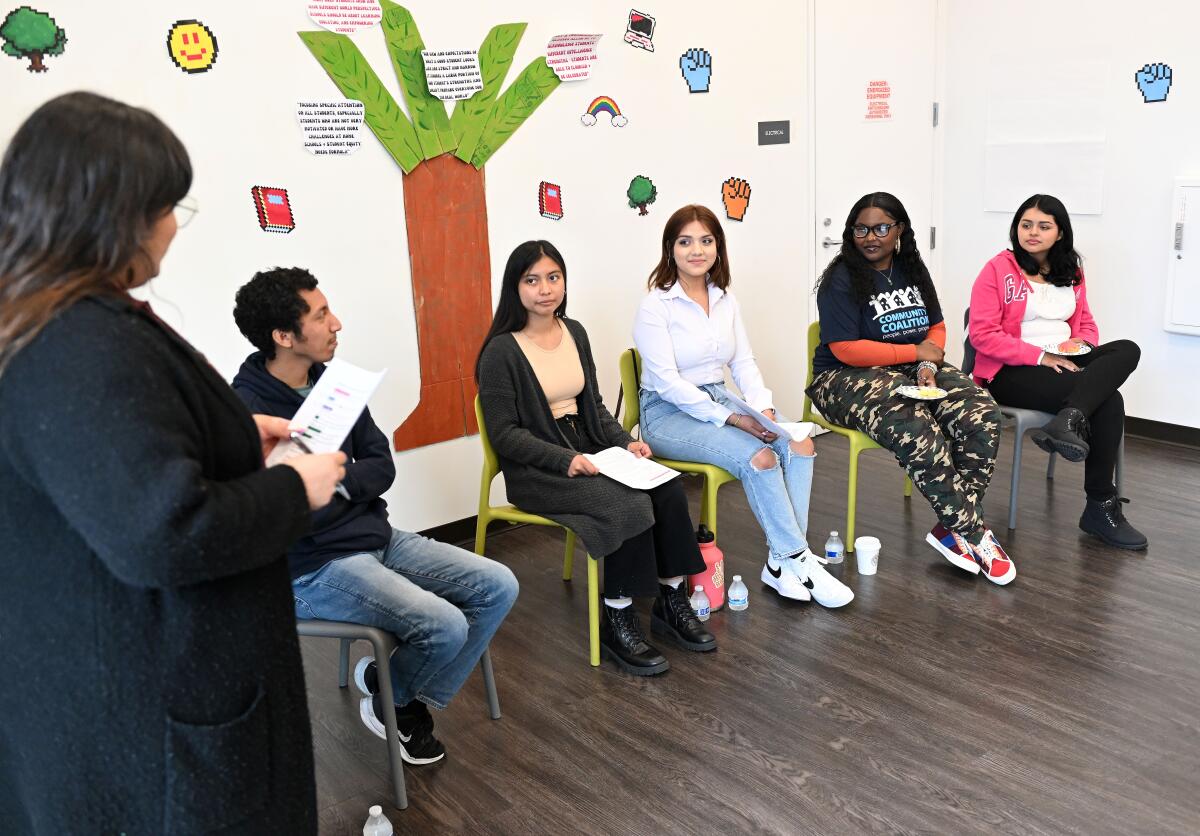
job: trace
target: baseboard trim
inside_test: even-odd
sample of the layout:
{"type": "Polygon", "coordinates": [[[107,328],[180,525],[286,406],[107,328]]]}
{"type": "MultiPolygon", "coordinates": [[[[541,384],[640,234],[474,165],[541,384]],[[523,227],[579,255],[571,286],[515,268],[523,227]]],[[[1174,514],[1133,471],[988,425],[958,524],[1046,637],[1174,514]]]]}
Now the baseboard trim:
{"type": "Polygon", "coordinates": [[[1188,427],[1168,423],[1126,416],[1125,429],[1127,435],[1139,437],[1194,448],[1200,448],[1200,428],[1188,427]]]}

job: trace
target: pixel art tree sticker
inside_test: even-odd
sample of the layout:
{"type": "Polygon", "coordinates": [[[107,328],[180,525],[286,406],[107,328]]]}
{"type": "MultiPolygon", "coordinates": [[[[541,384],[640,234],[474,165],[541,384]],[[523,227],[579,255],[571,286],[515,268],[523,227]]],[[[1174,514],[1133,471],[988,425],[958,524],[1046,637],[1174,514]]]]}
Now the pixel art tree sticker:
{"type": "Polygon", "coordinates": [[[411,12],[395,3],[383,0],[380,25],[408,110],[406,115],[353,42],[344,35],[326,31],[299,32],[300,37],[346,98],[364,102],[366,123],[405,173],[402,180],[421,376],[420,400],[415,410],[393,434],[394,450],[403,451],[476,433],[474,360],[491,321],[490,261],[483,166],[561,82],[542,56],[531,62],[502,94],[501,88],[527,24],[500,24],[491,29],[477,52],[484,88],[457,102],[449,117],[444,103],[429,92],[422,55],[425,47],[411,12]]]}
{"type": "Polygon", "coordinates": [[[648,214],[647,206],[657,200],[657,189],[650,179],[639,174],[631,180],[626,195],[628,199],[630,208],[638,208],[640,217],[648,214]]]}
{"type": "Polygon", "coordinates": [[[67,38],[64,30],[60,28],[49,14],[38,11],[25,5],[10,12],[0,26],[0,39],[4,40],[0,48],[4,53],[15,58],[30,60],[28,71],[38,73],[45,72],[49,69],[43,62],[43,56],[60,56],[64,51],[67,38]]]}

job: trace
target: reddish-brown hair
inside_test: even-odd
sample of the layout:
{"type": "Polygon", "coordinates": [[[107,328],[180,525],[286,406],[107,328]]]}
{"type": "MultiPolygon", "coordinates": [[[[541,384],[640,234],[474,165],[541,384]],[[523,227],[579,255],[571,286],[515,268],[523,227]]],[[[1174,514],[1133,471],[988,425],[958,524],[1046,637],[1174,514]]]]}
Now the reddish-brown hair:
{"type": "Polygon", "coordinates": [[[659,262],[650,275],[648,281],[648,289],[668,290],[676,281],[678,276],[677,268],[672,257],[673,246],[683,228],[695,220],[704,226],[716,239],[718,259],[709,273],[708,281],[718,289],[725,290],[730,283],[731,279],[724,232],[716,215],[705,206],[692,204],[682,207],[671,215],[664,228],[659,262]]]}

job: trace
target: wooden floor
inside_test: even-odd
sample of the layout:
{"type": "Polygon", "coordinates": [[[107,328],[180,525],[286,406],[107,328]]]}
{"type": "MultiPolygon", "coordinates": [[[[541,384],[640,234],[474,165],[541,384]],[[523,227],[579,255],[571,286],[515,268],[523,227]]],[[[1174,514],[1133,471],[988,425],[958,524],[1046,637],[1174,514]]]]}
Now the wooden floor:
{"type": "MultiPolygon", "coordinates": [[[[1078,532],[1083,467],[1061,462],[1054,482],[1044,479],[1045,454],[1026,444],[1018,531],[1004,531],[1012,438],[1006,434],[987,509],[1020,574],[1004,589],[953,568],[922,541],[935,518],[923,498],[903,499],[901,470],[883,450],[864,454],[859,489],[859,532],[883,540],[879,575],[860,578],[851,565],[839,571],[857,598],[843,610],[783,602],[757,580],[766,548],[738,484],[722,489],[719,521],[728,574],[742,573],[751,591],[748,611],[716,613],[708,623],[721,644],[716,654],[693,654],[665,646],[673,669],[662,677],[640,679],[618,672],[609,662],[593,670],[586,660],[586,574],[581,564],[571,584],[560,579],[562,534],[529,527],[494,533],[487,552],[513,569],[521,582],[521,597],[491,646],[504,718],[488,720],[478,671],[437,723],[448,757],[439,765],[406,770],[410,807],[402,812],[390,806],[384,743],[360,727],[355,688],[336,688],[336,641],[303,639],[316,751],[321,833],[359,834],[370,804],[382,803],[398,833],[782,833],[989,833],[1177,834],[1200,832],[1200,451],[1135,439],[1126,442],[1128,515],[1152,540],[1145,555],[1108,549],[1078,532]]],[[[847,456],[841,438],[821,437],[810,525],[815,547],[844,520],[847,456]]]]}

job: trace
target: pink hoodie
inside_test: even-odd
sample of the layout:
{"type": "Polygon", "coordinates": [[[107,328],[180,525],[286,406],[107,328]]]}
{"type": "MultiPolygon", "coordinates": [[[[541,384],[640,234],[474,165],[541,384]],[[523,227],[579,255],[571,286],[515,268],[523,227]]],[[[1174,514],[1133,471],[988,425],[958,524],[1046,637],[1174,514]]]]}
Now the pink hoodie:
{"type": "MultiPolygon", "coordinates": [[[[992,380],[1004,365],[1038,365],[1042,349],[1020,340],[1021,326],[1029,290],[1029,284],[1011,251],[1006,249],[986,263],[973,285],[970,305],[969,338],[977,353],[973,375],[976,382],[982,384],[992,380]]],[[[1093,345],[1099,344],[1099,333],[1086,299],[1085,279],[1081,268],[1079,284],[1074,286],[1076,307],[1068,322],[1072,339],[1082,339],[1093,345]]]]}

